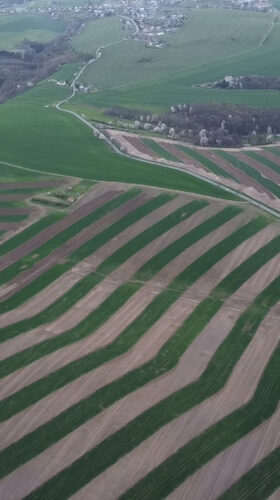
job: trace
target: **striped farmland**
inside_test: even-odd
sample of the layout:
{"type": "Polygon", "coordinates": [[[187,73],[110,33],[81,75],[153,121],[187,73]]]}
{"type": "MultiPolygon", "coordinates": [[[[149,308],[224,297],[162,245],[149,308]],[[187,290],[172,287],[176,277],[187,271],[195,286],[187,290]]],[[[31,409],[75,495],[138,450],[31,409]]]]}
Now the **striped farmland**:
{"type": "Polygon", "coordinates": [[[44,218],[3,243],[1,275],[3,280],[0,301],[0,496],[5,499],[122,498],[206,498],[236,498],[236,491],[243,498],[261,484],[262,499],[273,494],[280,485],[277,464],[279,408],[280,230],[278,223],[242,204],[144,188],[135,188],[108,184],[95,185],[90,201],[55,220],[44,218]],[[223,480],[217,480],[224,466],[223,480]]]}
{"type": "Polygon", "coordinates": [[[160,138],[149,138],[122,132],[114,131],[113,138],[117,140],[120,147],[124,147],[131,155],[160,162],[166,162],[172,167],[199,175],[234,189],[280,212],[280,155],[279,148],[273,147],[254,150],[245,149],[241,151],[232,149],[228,150],[188,146],[183,141],[160,138]]]}

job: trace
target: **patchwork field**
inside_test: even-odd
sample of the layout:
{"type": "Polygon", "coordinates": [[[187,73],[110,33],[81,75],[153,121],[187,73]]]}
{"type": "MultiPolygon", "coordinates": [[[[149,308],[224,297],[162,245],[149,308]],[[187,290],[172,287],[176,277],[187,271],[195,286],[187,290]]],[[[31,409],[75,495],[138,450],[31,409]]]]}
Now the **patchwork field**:
{"type": "Polygon", "coordinates": [[[101,181],[95,185],[69,209],[58,215],[55,211],[1,244],[0,277],[0,444],[0,495],[3,500],[29,498],[62,499],[71,497],[79,499],[156,498],[190,499],[213,498],[243,498],[257,486],[264,499],[279,487],[279,471],[274,465],[279,454],[279,413],[280,225],[246,204],[182,192],[101,181]]]}
{"type": "Polygon", "coordinates": [[[219,182],[251,197],[280,212],[280,148],[256,148],[251,151],[246,148],[242,151],[234,150],[227,150],[189,147],[183,142],[154,137],[150,138],[116,130],[109,129],[105,132],[114,140],[117,145],[131,155],[145,160],[168,164],[201,175],[206,178],[219,182]]]}

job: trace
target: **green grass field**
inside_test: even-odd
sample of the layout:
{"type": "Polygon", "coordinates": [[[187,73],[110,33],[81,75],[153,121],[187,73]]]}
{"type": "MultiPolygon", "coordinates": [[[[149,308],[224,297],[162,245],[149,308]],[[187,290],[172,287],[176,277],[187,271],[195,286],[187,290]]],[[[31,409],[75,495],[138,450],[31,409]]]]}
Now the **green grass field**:
{"type": "Polygon", "coordinates": [[[3,124],[3,131],[0,138],[0,160],[47,173],[52,173],[96,180],[115,181],[156,186],[166,188],[193,192],[206,195],[231,199],[230,195],[186,174],[158,166],[151,165],[131,159],[121,157],[109,151],[107,146],[93,136],[92,132],[76,119],[60,112],[52,107],[53,102],[63,98],[69,90],[48,87],[40,85],[1,106],[0,120],[3,124]],[[16,141],[17,149],[13,148],[16,141]]]}
{"type": "Polygon", "coordinates": [[[159,109],[181,102],[222,102],[254,105],[275,106],[279,103],[278,93],[271,91],[255,91],[241,90],[226,91],[218,89],[205,89],[194,87],[195,84],[214,81],[228,75],[260,74],[280,76],[277,68],[279,31],[280,26],[278,21],[273,24],[273,15],[234,11],[204,10],[191,12],[183,30],[168,37],[169,46],[161,51],[153,51],[136,42],[130,41],[105,49],[102,58],[86,70],[85,79],[101,90],[91,95],[77,97],[77,102],[93,104],[103,107],[117,104],[138,109],[144,108],[159,109]],[[139,62],[144,58],[150,59],[146,62],[139,62]]]}
{"type": "Polygon", "coordinates": [[[20,15],[14,14],[16,15],[4,15],[0,16],[0,50],[10,50],[19,48],[24,39],[40,42],[46,42],[57,36],[65,30],[68,23],[60,20],[53,20],[47,16],[38,16],[20,15]]]}
{"type": "Polygon", "coordinates": [[[95,55],[96,49],[103,45],[111,44],[122,41],[124,37],[129,35],[130,31],[123,30],[120,19],[116,17],[109,18],[104,18],[98,19],[87,24],[85,29],[73,39],[72,44],[76,51],[82,53],[95,55]]]}

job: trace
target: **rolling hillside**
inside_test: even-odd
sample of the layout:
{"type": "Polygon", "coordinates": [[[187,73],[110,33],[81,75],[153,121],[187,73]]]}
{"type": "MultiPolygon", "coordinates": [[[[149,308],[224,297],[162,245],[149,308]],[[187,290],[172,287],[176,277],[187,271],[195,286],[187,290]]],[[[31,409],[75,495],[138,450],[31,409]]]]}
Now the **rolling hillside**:
{"type": "Polygon", "coordinates": [[[274,464],[279,450],[279,404],[280,224],[244,204],[167,190],[100,182],[59,218],[33,232],[32,225],[1,245],[0,275],[1,279],[0,298],[1,327],[0,388],[0,495],[2,499],[125,498],[205,498],[205,491],[211,491],[211,498],[237,498],[245,497],[257,483],[264,499],[280,485],[278,469],[266,464],[274,464]],[[268,466],[271,481],[265,480],[268,466]]]}

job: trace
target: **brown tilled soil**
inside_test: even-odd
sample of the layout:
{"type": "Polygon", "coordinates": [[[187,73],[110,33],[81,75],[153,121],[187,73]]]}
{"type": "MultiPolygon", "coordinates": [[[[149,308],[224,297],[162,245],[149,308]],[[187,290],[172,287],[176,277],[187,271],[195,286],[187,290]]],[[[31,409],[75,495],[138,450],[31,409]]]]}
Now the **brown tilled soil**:
{"type": "MultiPolygon", "coordinates": [[[[117,498],[158,465],[184,445],[223,418],[247,402],[251,399],[270,356],[278,342],[277,323],[279,319],[278,315],[277,321],[273,320],[272,329],[270,321],[267,328],[260,327],[254,338],[235,368],[228,382],[222,391],[210,398],[175,420],[166,425],[126,456],[82,489],[74,498],[78,499],[93,498],[100,498],[106,491],[106,498],[110,499],[117,498]],[[268,329],[270,334],[268,342],[267,337],[268,329]]],[[[274,441],[279,442],[279,410],[270,432],[263,435],[263,439],[266,443],[266,449],[273,445],[274,441]],[[277,438],[274,433],[278,424],[277,438]]],[[[211,484],[215,484],[215,476],[201,475],[200,480],[196,482],[198,488],[202,487],[204,481],[210,480],[211,484]]],[[[187,498],[201,499],[209,496],[203,496],[204,489],[201,490],[202,495],[193,496],[195,492],[191,487],[191,479],[185,483],[191,493],[187,498]]],[[[254,454],[262,454],[262,449],[255,448],[254,441],[252,438],[252,449],[248,451],[247,458],[254,454]]],[[[103,428],[99,432],[102,436],[95,437],[94,445],[102,439],[106,433],[103,428]]],[[[111,434],[110,425],[116,430],[113,421],[107,423],[107,433],[111,434]]],[[[246,470],[246,463],[245,458],[240,464],[240,469],[246,470]]],[[[230,463],[226,476],[230,475],[231,465],[230,463]]],[[[169,386],[167,378],[165,382],[169,393],[169,386]]],[[[173,500],[186,497],[174,496],[173,500]]],[[[71,447],[75,446],[74,440],[72,440],[71,447]]],[[[115,414],[111,420],[115,420],[117,415],[115,414]]],[[[209,498],[217,498],[217,496],[210,496],[209,498]]],[[[124,413],[123,418],[127,421],[124,413]]],[[[95,428],[97,434],[99,429],[95,428]]],[[[258,444],[262,446],[260,440],[258,444]]]]}
{"type": "Polygon", "coordinates": [[[24,215],[31,214],[33,211],[34,213],[34,208],[29,206],[25,206],[23,207],[0,207],[0,215],[2,216],[11,215],[24,215]]]}
{"type": "Polygon", "coordinates": [[[214,500],[220,497],[220,495],[270,453],[280,445],[280,406],[272,417],[259,426],[253,431],[240,440],[213,459],[187,480],[168,497],[169,500],[199,500],[206,498],[210,500],[214,500]]]}
{"type": "Polygon", "coordinates": [[[31,195],[25,194],[0,194],[0,201],[21,201],[25,199],[31,195]]]}
{"type": "Polygon", "coordinates": [[[0,220],[0,230],[5,231],[13,231],[17,229],[22,226],[22,222],[1,222],[0,220]]]}
{"type": "Polygon", "coordinates": [[[185,164],[187,164],[191,166],[196,166],[198,171],[206,172],[208,173],[212,173],[205,166],[185,153],[185,152],[179,149],[174,145],[170,143],[163,141],[159,142],[158,142],[160,146],[167,150],[170,153],[176,157],[180,160],[185,164]]]}
{"type": "Polygon", "coordinates": [[[37,262],[32,268],[22,272],[2,288],[2,293],[0,297],[0,302],[4,301],[25,287],[40,276],[49,269],[59,262],[63,262],[67,256],[90,240],[100,232],[110,225],[148,201],[148,197],[143,193],[106,215],[98,221],[91,224],[46,257],[37,262]]]}
{"type": "MultiPolygon", "coordinates": [[[[248,160],[247,162],[247,157],[244,153],[240,152],[231,152],[231,155],[237,158],[241,161],[245,162],[249,164],[248,160]]],[[[256,161],[253,168],[264,176],[266,176],[266,171],[268,170],[267,168],[262,166],[262,164],[257,168],[257,163],[256,161]]],[[[268,195],[270,199],[274,199],[276,198],[274,194],[272,194],[270,190],[269,190],[263,186],[262,189],[262,191],[268,195]]],[[[253,185],[253,182],[251,182],[251,185],[253,185]]]]}
{"type": "MultiPolygon", "coordinates": [[[[145,307],[162,289],[176,275],[190,262],[196,259],[199,254],[205,252],[205,242],[195,252],[189,249],[184,252],[176,259],[163,270],[153,279],[149,282],[124,305],[113,320],[113,328],[108,326],[108,321],[100,338],[96,333],[92,336],[78,342],[52,354],[43,360],[34,363],[24,369],[25,375],[18,378],[14,374],[0,382],[1,396],[6,398],[16,384],[17,389],[41,377],[45,369],[45,375],[65,364],[84,355],[94,349],[111,342],[140,312],[139,308],[141,302],[138,298],[145,296],[145,307]]],[[[49,326],[40,327],[34,335],[38,334],[38,330],[45,333],[45,337],[56,335],[74,326],[96,307],[115,289],[122,283],[132,277],[136,270],[163,247],[163,242],[159,239],[158,246],[152,243],[130,258],[127,262],[114,272],[83,299],[60,319],[49,326]]],[[[233,221],[229,222],[226,229],[220,230],[219,236],[222,240],[225,234],[232,231],[233,221]]],[[[13,341],[18,345],[19,350],[23,349],[19,337],[13,341]]],[[[173,241],[176,233],[171,231],[168,243],[173,241]]],[[[209,236],[206,245],[210,245],[214,242],[209,236]]],[[[201,214],[204,218],[210,216],[208,207],[208,213],[201,214]]],[[[1,349],[5,356],[5,344],[2,344],[1,349]]],[[[240,218],[235,222],[237,226],[240,222],[240,218]]],[[[7,346],[11,345],[12,340],[7,346]]]]}
{"type": "Polygon", "coordinates": [[[239,169],[235,168],[230,162],[211,151],[207,150],[199,150],[200,154],[211,160],[230,174],[234,176],[241,185],[254,187],[258,192],[263,193],[263,187],[256,181],[245,173],[239,169]]]}
{"type": "Polygon", "coordinates": [[[267,178],[278,184],[280,184],[280,174],[278,174],[272,169],[271,169],[267,166],[261,162],[256,160],[250,156],[245,154],[245,153],[240,152],[236,153],[238,154],[239,159],[245,162],[250,166],[267,178]]]}
{"type": "Polygon", "coordinates": [[[124,135],[125,140],[129,142],[133,147],[139,151],[139,153],[142,153],[149,156],[153,159],[158,159],[161,157],[160,156],[145,144],[137,137],[130,136],[126,135],[124,135]]]}
{"type": "MultiPolygon", "coordinates": [[[[106,383],[110,382],[124,373],[130,368],[138,366],[146,361],[156,353],[164,342],[169,338],[180,325],[185,318],[195,307],[199,298],[194,299],[192,291],[193,286],[172,306],[128,354],[115,360],[93,372],[80,378],[46,399],[25,412],[27,418],[25,423],[20,429],[18,420],[19,416],[15,417],[17,424],[13,419],[2,428],[1,441],[9,434],[7,424],[10,430],[10,437],[15,438],[14,429],[17,428],[19,432],[26,432],[26,424],[30,432],[29,424],[34,426],[34,420],[40,406],[52,408],[52,416],[54,406],[58,412],[63,410],[71,404],[78,401],[81,397],[85,397],[106,383]],[[61,396],[67,391],[68,397],[61,396]]],[[[84,354],[112,342],[129,323],[141,312],[141,308],[151,301],[154,296],[150,297],[149,284],[134,296],[90,338],[86,339],[87,345],[84,349],[84,354]]],[[[33,367],[37,372],[34,376],[34,370],[21,372],[21,376],[29,383],[31,377],[43,376],[38,363],[38,372],[34,363],[33,367]]],[[[193,252],[189,252],[189,257],[192,261],[204,251],[204,246],[201,242],[200,247],[193,248],[193,252]]],[[[5,380],[2,390],[12,391],[13,377],[9,376],[5,380]]],[[[216,233],[217,240],[223,239],[224,235],[221,230],[216,233]]],[[[207,296],[207,291],[200,293],[200,300],[207,296]]],[[[79,354],[79,345],[83,342],[70,346],[69,350],[76,346],[79,354]]],[[[48,371],[52,363],[49,356],[49,364],[45,363],[48,371]]],[[[69,362],[68,354],[66,353],[65,363],[69,362]]],[[[48,418],[46,410],[43,418],[48,418]]],[[[43,369],[44,360],[42,360],[41,369],[43,369]]],[[[156,294],[156,288],[152,291],[156,294]]],[[[16,390],[20,387],[16,385],[16,390]]],[[[22,414],[20,420],[24,418],[22,414]]]]}
{"type": "Polygon", "coordinates": [[[280,496],[280,488],[279,488],[270,496],[269,496],[268,500],[279,500],[280,496]]]}
{"type": "MultiPolygon", "coordinates": [[[[279,165],[280,167],[280,156],[276,155],[278,154],[273,154],[270,150],[266,148],[267,149],[260,150],[262,151],[257,151],[257,152],[259,155],[264,157],[270,160],[277,165],[279,165]]],[[[279,170],[279,175],[280,173],[280,168],[279,170]]]]}
{"type": "Polygon", "coordinates": [[[4,269],[21,258],[25,256],[59,233],[76,222],[101,206],[114,198],[120,193],[116,191],[108,191],[98,197],[92,202],[87,204],[51,226],[43,230],[35,236],[1,258],[0,266],[0,270],[4,269]]]}
{"type": "MultiPolygon", "coordinates": [[[[126,243],[149,227],[162,219],[167,214],[175,210],[190,200],[184,195],[177,197],[133,224],[114,238],[106,243],[99,249],[91,255],[80,262],[69,271],[62,276],[23,305],[13,310],[1,315],[1,326],[3,327],[29,317],[33,315],[35,310],[37,314],[53,303],[60,297],[64,295],[74,284],[90,272],[97,268],[99,264],[126,243]]],[[[181,233],[181,224],[172,229],[176,235],[178,227],[178,239],[181,233]]],[[[201,211],[193,215],[189,220],[190,224],[198,216],[200,216],[201,211]]],[[[183,222],[183,231],[185,226],[183,222]]],[[[204,210],[208,210],[207,206],[204,210]]]]}
{"type": "MultiPolygon", "coordinates": [[[[278,341],[278,327],[279,319],[278,315],[271,332],[268,342],[261,328],[237,365],[226,387],[218,394],[172,422],[168,424],[88,485],[83,492],[90,498],[101,498],[106,490],[106,498],[115,498],[177,449],[211,425],[251,398],[268,358],[278,341]]],[[[80,456],[137,415],[164,397],[197,378],[207,364],[206,357],[210,358],[230,329],[239,313],[233,311],[236,316],[233,322],[229,315],[226,325],[227,332],[224,332],[224,319],[220,317],[220,329],[215,328],[214,336],[223,336],[213,345],[207,334],[208,327],[193,343],[174,370],[121,400],[53,446],[2,481],[0,492],[5,495],[11,488],[17,499],[19,494],[26,494],[72,462],[80,456]],[[201,344],[202,338],[206,338],[206,345],[201,344]],[[198,351],[190,351],[195,345],[198,351]],[[182,373],[179,377],[178,366],[182,373]],[[207,350],[213,349],[212,353],[207,350]]],[[[258,294],[262,287],[259,279],[259,289],[254,291],[258,294]]]]}

